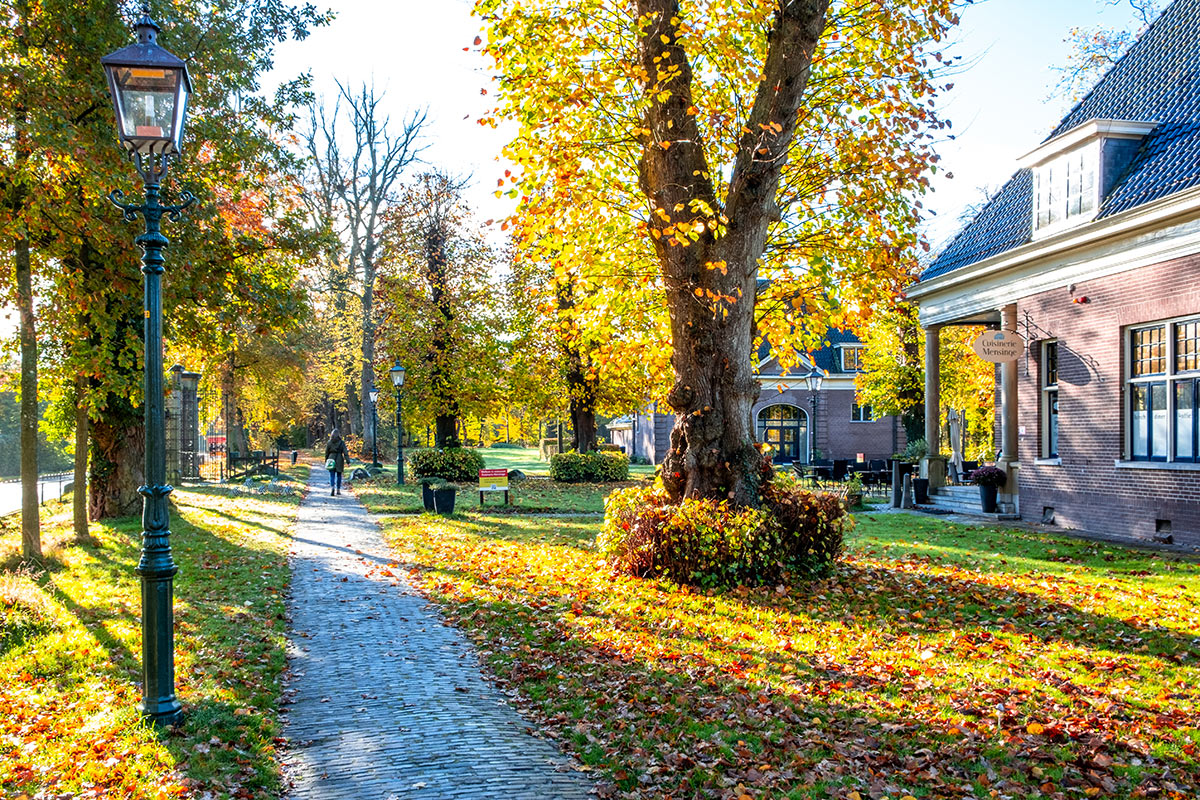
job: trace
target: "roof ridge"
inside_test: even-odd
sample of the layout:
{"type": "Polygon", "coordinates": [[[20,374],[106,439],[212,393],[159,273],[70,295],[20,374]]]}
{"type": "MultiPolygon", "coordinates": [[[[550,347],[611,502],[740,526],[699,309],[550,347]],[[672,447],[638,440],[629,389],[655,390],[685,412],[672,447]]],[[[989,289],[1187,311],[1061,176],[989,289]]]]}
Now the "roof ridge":
{"type": "Polygon", "coordinates": [[[1183,4],[1189,0],[1172,0],[1159,14],[1137,37],[1133,44],[1118,58],[1092,86],[1089,90],[1060,120],[1053,130],[1041,143],[1044,143],[1077,126],[1064,127],[1080,108],[1084,105],[1113,78],[1111,78],[1128,58],[1134,55],[1160,24],[1174,8],[1183,4]]]}

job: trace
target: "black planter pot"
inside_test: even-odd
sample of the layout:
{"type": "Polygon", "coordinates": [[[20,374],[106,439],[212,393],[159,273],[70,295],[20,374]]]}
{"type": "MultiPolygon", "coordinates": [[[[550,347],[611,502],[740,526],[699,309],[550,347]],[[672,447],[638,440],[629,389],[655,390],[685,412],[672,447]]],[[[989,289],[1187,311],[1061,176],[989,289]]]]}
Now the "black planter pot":
{"type": "Polygon", "coordinates": [[[929,479],[925,478],[914,478],[912,481],[914,492],[914,500],[916,504],[921,505],[929,504],[929,479]]]}
{"type": "Polygon", "coordinates": [[[427,485],[422,485],[422,497],[425,510],[445,515],[453,514],[456,498],[456,489],[452,487],[435,489],[427,485]]]}
{"type": "Polygon", "coordinates": [[[997,499],[998,487],[993,486],[979,485],[982,510],[985,513],[997,513],[997,499]]]}

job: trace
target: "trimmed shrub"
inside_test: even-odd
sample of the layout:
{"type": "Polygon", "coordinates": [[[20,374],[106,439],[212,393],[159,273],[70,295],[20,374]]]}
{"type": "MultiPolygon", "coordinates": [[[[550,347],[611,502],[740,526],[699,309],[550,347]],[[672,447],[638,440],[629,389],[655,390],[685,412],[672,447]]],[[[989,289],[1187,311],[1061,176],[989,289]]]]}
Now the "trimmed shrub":
{"type": "Polygon", "coordinates": [[[421,449],[413,451],[408,455],[411,474],[417,479],[428,478],[440,478],[451,482],[464,483],[473,482],[478,479],[478,471],[484,468],[484,460],[476,451],[466,448],[446,448],[441,450],[433,449],[421,449]]]}
{"type": "Polygon", "coordinates": [[[604,525],[597,542],[602,556],[616,570],[639,577],[665,577],[680,583],[711,587],[777,584],[787,574],[807,578],[828,575],[842,552],[844,533],[853,526],[853,520],[836,496],[806,492],[787,480],[774,478],[763,486],[762,508],[730,507],[727,502],[705,499],[686,499],[680,504],[671,504],[660,484],[617,491],[608,496],[604,525]]]}
{"type": "Polygon", "coordinates": [[[596,451],[601,452],[606,452],[625,453],[624,448],[620,445],[609,443],[602,443],[604,442],[596,444],[596,451]]]}
{"type": "Polygon", "coordinates": [[[556,482],[577,483],[584,482],[597,483],[623,481],[628,480],[628,458],[622,453],[607,453],[597,452],[582,454],[572,452],[553,455],[550,460],[550,476],[556,482]]]}

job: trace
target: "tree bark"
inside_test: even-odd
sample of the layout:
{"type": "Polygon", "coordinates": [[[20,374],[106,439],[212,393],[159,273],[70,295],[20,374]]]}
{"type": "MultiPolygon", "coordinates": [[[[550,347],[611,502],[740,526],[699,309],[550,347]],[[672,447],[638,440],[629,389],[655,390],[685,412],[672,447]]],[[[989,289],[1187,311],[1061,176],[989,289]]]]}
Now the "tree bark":
{"type": "Polygon", "coordinates": [[[76,539],[85,542],[91,542],[88,518],[88,507],[86,490],[87,480],[89,433],[90,422],[86,400],[87,390],[87,381],[82,375],[76,378],[76,402],[74,451],[73,526],[76,539]]]}
{"type": "Polygon", "coordinates": [[[42,555],[40,532],[40,512],[38,498],[38,424],[39,420],[37,344],[33,303],[31,258],[29,240],[23,236],[17,236],[15,243],[15,272],[20,325],[21,376],[20,441],[22,500],[22,551],[24,559],[40,559],[42,555]]]}
{"type": "MultiPolygon", "coordinates": [[[[30,220],[28,175],[33,152],[29,128],[29,100],[19,80],[14,105],[14,136],[12,181],[7,202],[19,226],[13,242],[16,292],[19,318],[21,377],[20,432],[22,556],[26,559],[40,559],[42,555],[38,495],[38,371],[30,244],[27,231],[30,220]]],[[[28,0],[19,0],[15,5],[17,28],[17,47],[28,63],[31,17],[28,0]]]]}
{"type": "Polygon", "coordinates": [[[110,398],[110,403],[103,416],[92,425],[89,491],[89,514],[92,521],[135,515],[141,511],[142,499],[136,489],[145,483],[144,466],[144,419],[126,398],[110,398]]]}
{"type": "Polygon", "coordinates": [[[573,314],[575,303],[571,283],[563,280],[557,284],[556,293],[560,330],[559,336],[566,368],[566,379],[569,401],[569,414],[572,425],[572,449],[578,453],[588,453],[596,448],[596,432],[595,411],[598,388],[598,381],[591,369],[590,359],[585,352],[573,314]]]}
{"type": "Polygon", "coordinates": [[[376,425],[375,404],[371,401],[369,393],[376,386],[374,367],[376,325],[373,313],[373,304],[375,279],[374,240],[367,242],[363,250],[363,263],[362,326],[362,356],[361,383],[362,391],[361,418],[363,453],[372,453],[376,439],[376,425]]]}
{"type": "Polygon", "coordinates": [[[692,68],[678,35],[682,15],[677,0],[637,0],[638,14],[648,20],[638,49],[643,69],[654,78],[646,87],[651,98],[645,125],[650,130],[639,166],[639,183],[652,206],[651,231],[666,287],[674,347],[672,362],[677,380],[666,398],[677,415],[662,473],[665,488],[674,500],[690,497],[726,498],[738,505],[757,505],[761,457],[754,445],[751,410],[760,390],[752,363],[757,264],[765,248],[768,226],[780,217],[775,198],[809,77],[812,55],[824,27],[828,0],[797,0],[780,6],[772,23],[761,81],[737,152],[724,203],[717,198],[692,105],[692,68]]]}
{"type": "Polygon", "coordinates": [[[436,448],[462,446],[458,432],[460,412],[452,381],[450,362],[453,356],[454,341],[453,330],[454,311],[451,298],[446,286],[448,269],[445,251],[446,236],[440,225],[440,220],[434,220],[426,231],[427,280],[429,285],[432,304],[437,313],[429,357],[430,377],[434,405],[438,410],[435,420],[436,448]]]}

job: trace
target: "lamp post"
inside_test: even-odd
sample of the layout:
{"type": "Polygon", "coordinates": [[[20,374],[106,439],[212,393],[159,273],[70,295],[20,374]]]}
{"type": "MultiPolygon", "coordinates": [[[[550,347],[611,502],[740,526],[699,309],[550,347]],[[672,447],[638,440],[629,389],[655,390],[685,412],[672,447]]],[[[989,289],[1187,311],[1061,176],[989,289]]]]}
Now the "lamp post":
{"type": "Polygon", "coordinates": [[[115,110],[120,141],[144,181],[145,203],[126,203],[120,190],[109,195],[128,222],[143,217],[146,231],[135,240],[143,248],[144,304],[145,485],[138,490],[144,499],[142,549],[137,571],[142,587],[143,714],[157,725],[177,723],[183,714],[174,688],[173,578],[177,570],[171,555],[168,498],[173,489],[166,484],[161,287],[165,248],[170,241],[159,230],[163,215],[176,221],[195,198],[183,191],[180,205],[161,205],[158,191],[171,157],[178,159],[191,83],[185,63],[155,43],[160,27],[150,18],[148,0],[143,0],[141,17],[135,24],[138,42],[102,58],[115,110]]]}
{"type": "Polygon", "coordinates": [[[397,472],[397,484],[405,483],[404,470],[403,445],[403,434],[401,410],[401,399],[406,370],[398,361],[389,371],[389,374],[396,392],[396,422],[398,441],[397,472]]]}
{"type": "Polygon", "coordinates": [[[817,412],[817,398],[823,382],[824,372],[814,365],[812,369],[804,376],[810,395],[810,405],[811,409],[809,431],[809,464],[815,463],[816,416],[817,412]]]}
{"type": "Polygon", "coordinates": [[[372,387],[368,393],[369,398],[372,405],[373,424],[372,428],[373,434],[373,456],[372,467],[377,468],[381,466],[378,455],[378,428],[377,403],[379,396],[379,392],[377,388],[372,387]]]}

